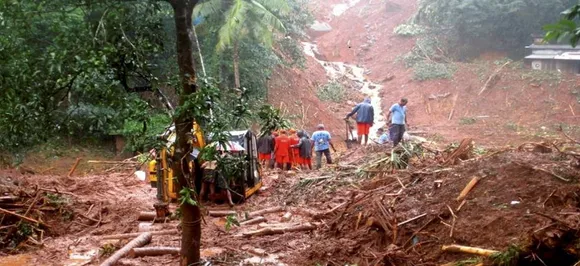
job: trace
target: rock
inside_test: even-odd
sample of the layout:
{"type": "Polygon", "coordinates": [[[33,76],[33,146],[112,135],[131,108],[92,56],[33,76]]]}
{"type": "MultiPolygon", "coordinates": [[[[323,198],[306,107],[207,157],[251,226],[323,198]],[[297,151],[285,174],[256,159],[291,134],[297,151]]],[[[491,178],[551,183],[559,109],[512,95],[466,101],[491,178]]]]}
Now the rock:
{"type": "Polygon", "coordinates": [[[292,218],[292,213],[288,212],[287,212],[281,217],[280,221],[283,222],[287,222],[291,220],[292,218]]]}
{"type": "Polygon", "coordinates": [[[349,105],[355,106],[356,104],[354,101],[348,100],[346,103],[349,105]]]}

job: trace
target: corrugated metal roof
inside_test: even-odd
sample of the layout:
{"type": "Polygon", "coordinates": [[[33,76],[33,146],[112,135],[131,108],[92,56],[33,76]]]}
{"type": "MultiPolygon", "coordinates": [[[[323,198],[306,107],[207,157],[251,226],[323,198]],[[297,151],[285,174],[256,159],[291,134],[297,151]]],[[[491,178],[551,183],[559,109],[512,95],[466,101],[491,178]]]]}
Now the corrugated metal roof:
{"type": "Polygon", "coordinates": [[[549,55],[535,54],[531,54],[533,55],[526,56],[525,59],[554,59],[557,55],[553,54],[555,55],[549,55]]]}
{"type": "Polygon", "coordinates": [[[570,45],[543,45],[534,44],[524,47],[528,49],[548,50],[576,50],[580,51],[580,47],[577,47],[575,48],[570,45]]]}
{"type": "Polygon", "coordinates": [[[560,55],[555,56],[554,59],[561,60],[580,60],[580,52],[567,52],[560,55]]]}

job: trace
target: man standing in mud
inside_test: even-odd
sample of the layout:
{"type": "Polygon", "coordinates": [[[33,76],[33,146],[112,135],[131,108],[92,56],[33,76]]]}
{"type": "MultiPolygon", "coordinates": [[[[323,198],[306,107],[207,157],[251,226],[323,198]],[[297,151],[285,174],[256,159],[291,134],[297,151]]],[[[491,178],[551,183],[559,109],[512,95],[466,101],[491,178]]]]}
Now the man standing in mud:
{"type": "Polygon", "coordinates": [[[331,140],[331,136],[329,132],[325,130],[324,124],[319,124],[316,131],[312,134],[312,139],[314,143],[314,149],[316,153],[316,168],[317,170],[321,168],[321,162],[323,153],[326,158],[327,164],[332,164],[332,160],[330,152],[330,148],[336,151],[331,140]]]}
{"type": "Polygon", "coordinates": [[[402,98],[399,103],[394,104],[389,110],[388,114],[386,119],[389,125],[390,137],[393,142],[393,147],[396,147],[401,141],[405,132],[407,125],[408,127],[407,118],[407,110],[406,105],[409,101],[405,98],[402,98]]]}
{"type": "Polygon", "coordinates": [[[361,140],[361,145],[368,145],[368,137],[370,128],[373,124],[374,120],[374,109],[371,103],[370,98],[366,98],[363,102],[356,105],[352,111],[345,117],[345,121],[346,120],[356,113],[357,115],[356,119],[357,123],[357,133],[361,140]]]}

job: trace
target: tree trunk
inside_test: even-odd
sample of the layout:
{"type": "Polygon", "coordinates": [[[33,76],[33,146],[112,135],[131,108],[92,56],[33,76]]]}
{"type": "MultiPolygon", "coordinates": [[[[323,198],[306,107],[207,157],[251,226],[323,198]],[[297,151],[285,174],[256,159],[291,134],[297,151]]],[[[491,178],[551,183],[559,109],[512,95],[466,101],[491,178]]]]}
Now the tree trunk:
{"type": "MultiPolygon", "coordinates": [[[[183,106],[187,97],[197,91],[196,76],[193,54],[194,53],[193,44],[191,38],[193,27],[193,22],[192,17],[193,9],[199,0],[166,0],[173,6],[177,38],[176,39],[177,59],[181,77],[182,88],[179,94],[179,105],[183,106]]],[[[200,211],[199,207],[188,204],[181,204],[182,220],[181,263],[181,265],[198,265],[200,258],[200,242],[201,238],[200,211]]],[[[184,158],[190,150],[186,134],[192,130],[193,119],[184,117],[185,113],[180,113],[180,115],[174,118],[176,133],[176,144],[173,159],[173,173],[177,178],[179,185],[179,190],[185,186],[189,187],[195,190],[194,183],[189,180],[190,174],[187,163],[184,158]]]]}
{"type": "Polygon", "coordinates": [[[234,75],[234,79],[235,85],[234,83],[235,88],[233,89],[239,89],[241,86],[240,82],[239,65],[239,50],[238,41],[236,40],[234,40],[233,51],[233,61],[234,75]]]}

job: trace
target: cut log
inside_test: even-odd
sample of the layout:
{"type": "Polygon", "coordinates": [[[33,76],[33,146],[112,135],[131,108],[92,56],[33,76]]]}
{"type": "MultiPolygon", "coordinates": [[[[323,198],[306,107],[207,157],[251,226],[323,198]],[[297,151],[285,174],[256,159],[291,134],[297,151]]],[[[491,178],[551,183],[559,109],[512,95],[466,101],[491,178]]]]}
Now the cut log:
{"type": "Polygon", "coordinates": [[[155,220],[156,216],[156,212],[140,212],[138,217],[138,221],[151,221],[155,220]]]}
{"type": "Polygon", "coordinates": [[[252,219],[241,222],[240,221],[240,226],[246,225],[250,225],[257,224],[267,221],[264,217],[260,216],[259,216],[252,219]]]}
{"type": "Polygon", "coordinates": [[[146,232],[157,231],[168,230],[172,228],[175,228],[175,224],[165,223],[158,223],[142,222],[144,223],[139,223],[138,227],[138,231],[141,232],[146,232]]]}
{"type": "Polygon", "coordinates": [[[443,245],[442,248],[443,251],[456,252],[466,253],[471,254],[485,256],[489,256],[498,253],[498,251],[478,248],[465,246],[455,245],[443,245]]]}
{"type": "Polygon", "coordinates": [[[176,247],[144,247],[140,248],[133,248],[128,255],[129,257],[133,258],[137,257],[154,256],[173,255],[177,255],[180,251],[180,248],[176,247]]]}
{"type": "Polygon", "coordinates": [[[144,232],[146,233],[142,233],[137,237],[125,245],[124,247],[117,251],[106,260],[102,263],[101,262],[100,266],[112,266],[116,264],[119,260],[129,254],[134,248],[141,247],[149,243],[152,239],[152,234],[148,232],[144,232]]]}
{"type": "Polygon", "coordinates": [[[245,232],[241,235],[245,236],[243,237],[261,236],[267,235],[282,234],[289,232],[310,231],[316,229],[316,226],[312,224],[308,223],[304,224],[291,227],[270,228],[266,228],[260,229],[255,231],[245,232]]]}
{"type": "Polygon", "coordinates": [[[295,223],[260,223],[258,226],[258,228],[282,228],[298,226],[301,224],[297,222],[295,223]]]}
{"type": "Polygon", "coordinates": [[[237,215],[237,212],[235,211],[219,211],[215,210],[217,211],[209,211],[209,216],[216,217],[223,217],[231,215],[237,215]]]}
{"type": "Polygon", "coordinates": [[[273,207],[251,212],[247,215],[247,218],[251,218],[264,215],[265,214],[273,213],[278,212],[284,211],[284,207],[280,206],[276,206],[278,207],[273,207]]]}
{"type": "Polygon", "coordinates": [[[16,196],[3,196],[1,197],[0,198],[0,202],[15,202],[19,200],[20,198],[16,196]]]}
{"type": "Polygon", "coordinates": [[[478,182],[480,179],[478,176],[472,178],[472,179],[461,192],[459,196],[455,199],[458,201],[462,201],[478,182]]]}
{"type": "MultiPolygon", "coordinates": [[[[126,239],[133,238],[139,236],[144,233],[140,232],[136,232],[138,233],[130,233],[122,234],[110,235],[102,236],[99,238],[103,240],[112,239],[126,239]]],[[[164,230],[162,231],[154,231],[148,232],[146,233],[150,233],[153,235],[175,235],[179,234],[179,230],[164,230]]]]}

